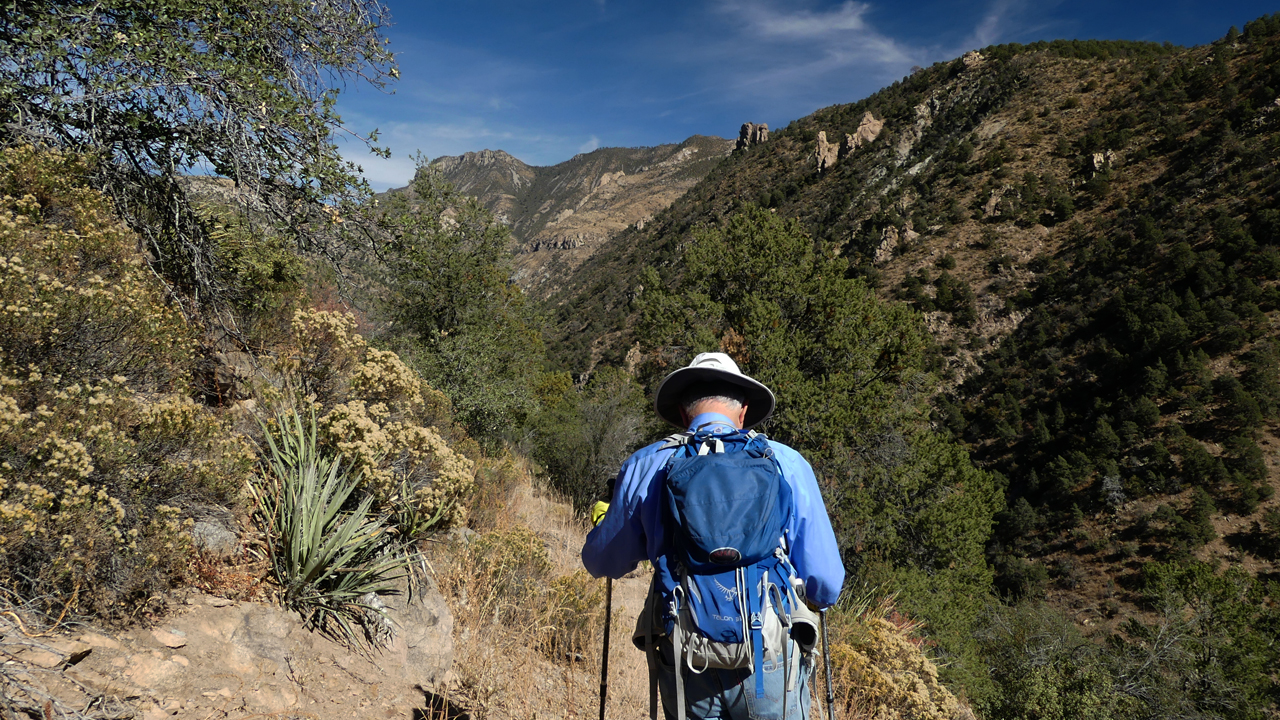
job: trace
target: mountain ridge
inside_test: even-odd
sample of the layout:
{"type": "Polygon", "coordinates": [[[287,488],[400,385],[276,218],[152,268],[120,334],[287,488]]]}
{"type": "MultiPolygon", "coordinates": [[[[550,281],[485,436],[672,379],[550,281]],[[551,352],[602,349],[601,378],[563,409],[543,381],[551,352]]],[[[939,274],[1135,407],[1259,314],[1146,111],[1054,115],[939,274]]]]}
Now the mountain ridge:
{"type": "Polygon", "coordinates": [[[462,193],[475,196],[497,219],[511,229],[516,248],[514,280],[533,296],[542,299],[559,290],[566,277],[616,234],[629,227],[642,226],[694,184],[733,149],[733,140],[696,134],[682,142],[639,148],[602,148],[578,155],[552,166],[531,166],[501,150],[487,150],[437,158],[427,165],[462,193]]]}

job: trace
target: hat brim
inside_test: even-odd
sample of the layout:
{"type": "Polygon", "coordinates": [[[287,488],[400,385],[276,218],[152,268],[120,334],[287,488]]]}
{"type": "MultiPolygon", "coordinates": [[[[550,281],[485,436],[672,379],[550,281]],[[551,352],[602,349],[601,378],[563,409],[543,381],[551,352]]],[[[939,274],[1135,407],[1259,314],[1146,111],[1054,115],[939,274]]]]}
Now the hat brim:
{"type": "Polygon", "coordinates": [[[681,430],[686,428],[681,416],[680,400],[688,388],[702,382],[726,382],[742,388],[746,396],[747,412],[742,429],[749,429],[769,418],[775,409],[775,396],[765,385],[747,376],[715,368],[701,367],[683,367],[669,374],[660,384],[655,393],[654,408],[659,417],[681,430]]]}

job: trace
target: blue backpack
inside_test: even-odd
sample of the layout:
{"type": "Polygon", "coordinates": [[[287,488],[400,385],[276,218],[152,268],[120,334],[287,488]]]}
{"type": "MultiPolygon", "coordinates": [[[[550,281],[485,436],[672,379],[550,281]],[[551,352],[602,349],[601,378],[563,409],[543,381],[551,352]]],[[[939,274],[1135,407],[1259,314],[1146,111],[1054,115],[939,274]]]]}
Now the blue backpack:
{"type": "MultiPolygon", "coordinates": [[[[817,637],[817,617],[802,602],[804,587],[788,557],[789,544],[786,527],[795,510],[791,491],[765,435],[737,430],[717,434],[702,430],[668,437],[663,447],[676,449],[654,482],[661,482],[664,522],[672,550],[655,562],[655,575],[649,601],[645,648],[656,653],[652,637],[661,633],[671,638],[676,666],[677,703],[684,718],[683,675],[685,668],[698,674],[709,668],[753,668],[757,698],[764,697],[764,671],[784,662],[790,691],[798,674],[799,657],[788,653],[788,637],[795,638],[807,655],[817,637]]],[[[651,676],[651,702],[656,703],[656,678],[651,676]]],[[[641,644],[640,627],[635,641],[641,644]]]]}

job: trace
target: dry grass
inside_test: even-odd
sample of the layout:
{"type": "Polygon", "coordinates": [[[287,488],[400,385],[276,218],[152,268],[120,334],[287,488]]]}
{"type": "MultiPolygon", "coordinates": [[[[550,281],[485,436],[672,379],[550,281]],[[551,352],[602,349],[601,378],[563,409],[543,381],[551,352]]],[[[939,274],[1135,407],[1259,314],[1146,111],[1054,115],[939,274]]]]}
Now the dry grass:
{"type": "MultiPolygon", "coordinates": [[[[851,720],[967,720],[974,717],[971,709],[938,681],[937,667],[926,655],[921,623],[899,612],[890,596],[876,599],[869,597],[849,607],[830,612],[831,662],[837,709],[841,717],[851,720]]],[[[821,691],[825,698],[825,685],[813,688],[821,691]]],[[[823,704],[820,699],[814,703],[815,709],[823,704]]]]}
{"type": "MultiPolygon", "coordinates": [[[[526,461],[508,456],[505,471],[489,475],[478,490],[485,503],[507,507],[507,512],[487,514],[489,529],[483,533],[457,532],[429,548],[431,576],[450,605],[455,625],[455,660],[452,675],[432,691],[443,700],[439,714],[448,715],[448,702],[477,718],[594,717],[598,711],[599,674],[604,614],[605,583],[584,574],[578,552],[589,527],[584,518],[575,516],[567,504],[538,489],[526,461]]],[[[631,615],[623,619],[615,591],[610,690],[611,716],[639,717],[647,711],[647,679],[640,694],[632,691],[617,669],[627,664],[621,653],[629,647],[631,615]],[[643,697],[643,705],[630,704],[633,697],[643,697]]],[[[643,672],[643,657],[632,649],[629,653],[639,659],[643,672]]]]}

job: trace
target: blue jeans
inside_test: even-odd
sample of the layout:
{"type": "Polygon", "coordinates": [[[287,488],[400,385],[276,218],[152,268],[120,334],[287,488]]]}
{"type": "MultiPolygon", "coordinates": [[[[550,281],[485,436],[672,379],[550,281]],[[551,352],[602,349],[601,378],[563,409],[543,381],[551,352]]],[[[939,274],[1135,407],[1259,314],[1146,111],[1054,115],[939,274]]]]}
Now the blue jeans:
{"type": "MultiPolygon", "coordinates": [[[[751,668],[735,669],[708,669],[700,674],[683,667],[686,716],[692,720],[783,720],[785,695],[787,720],[807,720],[811,702],[808,681],[812,669],[809,657],[801,657],[798,663],[799,670],[792,692],[786,693],[785,665],[781,662],[764,664],[764,697],[756,698],[756,682],[751,668]]],[[[664,640],[658,643],[658,685],[666,720],[676,720],[676,683],[671,642],[664,640]]],[[[791,642],[791,654],[801,653],[795,643],[791,642]]]]}

